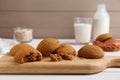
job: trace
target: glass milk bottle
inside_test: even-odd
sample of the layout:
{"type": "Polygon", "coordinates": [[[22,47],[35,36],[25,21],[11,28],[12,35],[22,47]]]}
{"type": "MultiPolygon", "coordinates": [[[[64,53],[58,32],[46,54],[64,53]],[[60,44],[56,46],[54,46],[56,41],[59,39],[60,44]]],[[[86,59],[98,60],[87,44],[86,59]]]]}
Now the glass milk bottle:
{"type": "Polygon", "coordinates": [[[106,10],[105,4],[101,3],[103,4],[99,4],[96,12],[93,18],[92,29],[92,38],[93,40],[96,39],[97,36],[101,34],[108,33],[109,33],[109,32],[110,18],[108,12],[106,10]]]}
{"type": "Polygon", "coordinates": [[[84,44],[88,44],[90,42],[91,38],[91,26],[92,28],[91,23],[92,19],[90,18],[86,18],[76,17],[74,20],[74,27],[75,37],[76,43],[84,44]]]}

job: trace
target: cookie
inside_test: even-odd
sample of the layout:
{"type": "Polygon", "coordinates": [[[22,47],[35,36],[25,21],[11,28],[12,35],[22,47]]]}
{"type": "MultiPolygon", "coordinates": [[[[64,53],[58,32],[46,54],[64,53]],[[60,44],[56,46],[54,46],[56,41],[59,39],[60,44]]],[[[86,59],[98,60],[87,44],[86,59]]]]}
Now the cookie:
{"type": "Polygon", "coordinates": [[[83,47],[79,49],[78,54],[79,57],[82,57],[90,59],[98,59],[104,57],[104,51],[99,47],[95,45],[87,45],[83,46],[83,47]]]}
{"type": "Polygon", "coordinates": [[[65,53],[58,53],[58,55],[59,55],[63,58],[61,59],[68,60],[73,60],[74,59],[74,55],[65,53]]]}
{"type": "Polygon", "coordinates": [[[47,38],[43,40],[38,44],[37,49],[37,50],[41,52],[43,56],[49,56],[51,55],[49,54],[58,48],[60,44],[58,40],[53,38],[47,38]]]}
{"type": "Polygon", "coordinates": [[[9,54],[13,56],[22,48],[24,47],[25,48],[29,48],[27,49],[32,48],[33,48],[33,47],[27,44],[23,43],[19,44],[17,44],[10,49],[9,54]]]}
{"type": "Polygon", "coordinates": [[[41,53],[37,50],[31,47],[24,47],[24,46],[18,51],[17,51],[14,57],[15,61],[18,63],[32,62],[35,61],[41,61],[43,58],[41,53]]]}
{"type": "Polygon", "coordinates": [[[51,53],[56,54],[60,54],[58,53],[62,54],[61,53],[70,55],[74,55],[75,57],[76,53],[76,52],[74,48],[69,44],[63,43],[65,44],[60,44],[60,46],[53,52],[51,53]]]}
{"type": "Polygon", "coordinates": [[[112,39],[112,35],[108,33],[104,34],[102,34],[97,37],[96,40],[96,41],[100,41],[103,42],[109,39],[112,39]]]}

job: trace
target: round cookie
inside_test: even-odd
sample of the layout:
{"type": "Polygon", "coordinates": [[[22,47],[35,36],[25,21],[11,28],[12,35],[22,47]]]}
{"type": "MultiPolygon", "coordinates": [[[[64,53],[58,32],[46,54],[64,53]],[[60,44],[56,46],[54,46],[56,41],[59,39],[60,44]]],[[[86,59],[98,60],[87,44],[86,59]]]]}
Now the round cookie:
{"type": "Polygon", "coordinates": [[[78,55],[80,57],[82,57],[90,59],[98,59],[104,57],[104,51],[99,47],[95,45],[87,45],[83,46],[80,50],[79,48],[78,55]]]}
{"type": "Polygon", "coordinates": [[[22,48],[29,48],[27,49],[32,48],[35,49],[33,47],[27,44],[23,43],[19,44],[17,44],[11,48],[9,54],[13,56],[22,48]]]}
{"type": "Polygon", "coordinates": [[[70,55],[74,55],[75,56],[76,55],[76,51],[75,50],[70,44],[64,44],[66,43],[62,44],[52,53],[55,54],[56,53],[61,55],[62,54],[67,55],[65,54],[70,55]]]}
{"type": "Polygon", "coordinates": [[[47,38],[43,40],[38,44],[37,49],[39,51],[44,55],[42,56],[50,56],[50,53],[57,49],[58,48],[60,44],[58,40],[53,38],[47,38]]]}
{"type": "Polygon", "coordinates": [[[100,41],[103,42],[107,40],[112,38],[112,35],[108,33],[104,34],[102,34],[97,37],[96,40],[96,41],[100,41]]]}
{"type": "Polygon", "coordinates": [[[16,53],[14,57],[15,61],[18,63],[32,62],[35,61],[41,61],[43,59],[42,55],[38,50],[34,49],[31,47],[28,48],[27,46],[26,48],[24,47],[22,48],[18,51],[16,53]]]}

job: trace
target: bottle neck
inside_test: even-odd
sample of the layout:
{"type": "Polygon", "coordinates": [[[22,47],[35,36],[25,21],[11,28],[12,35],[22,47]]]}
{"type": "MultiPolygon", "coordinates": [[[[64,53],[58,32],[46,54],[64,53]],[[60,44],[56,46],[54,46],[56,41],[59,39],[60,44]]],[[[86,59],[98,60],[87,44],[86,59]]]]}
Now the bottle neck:
{"type": "Polygon", "coordinates": [[[107,12],[106,9],[106,8],[105,4],[101,3],[103,4],[99,4],[97,10],[97,12],[107,12]]]}

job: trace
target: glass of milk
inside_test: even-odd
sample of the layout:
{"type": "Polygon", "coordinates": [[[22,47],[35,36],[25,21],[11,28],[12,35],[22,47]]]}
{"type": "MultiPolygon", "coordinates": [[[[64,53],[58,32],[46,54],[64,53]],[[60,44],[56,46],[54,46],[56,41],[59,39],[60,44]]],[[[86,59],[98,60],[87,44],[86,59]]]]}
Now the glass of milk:
{"type": "Polygon", "coordinates": [[[92,18],[85,18],[79,17],[75,17],[74,20],[74,27],[75,37],[76,43],[84,44],[88,44],[91,40],[91,34],[92,24],[91,26],[92,22],[92,18]]]}

